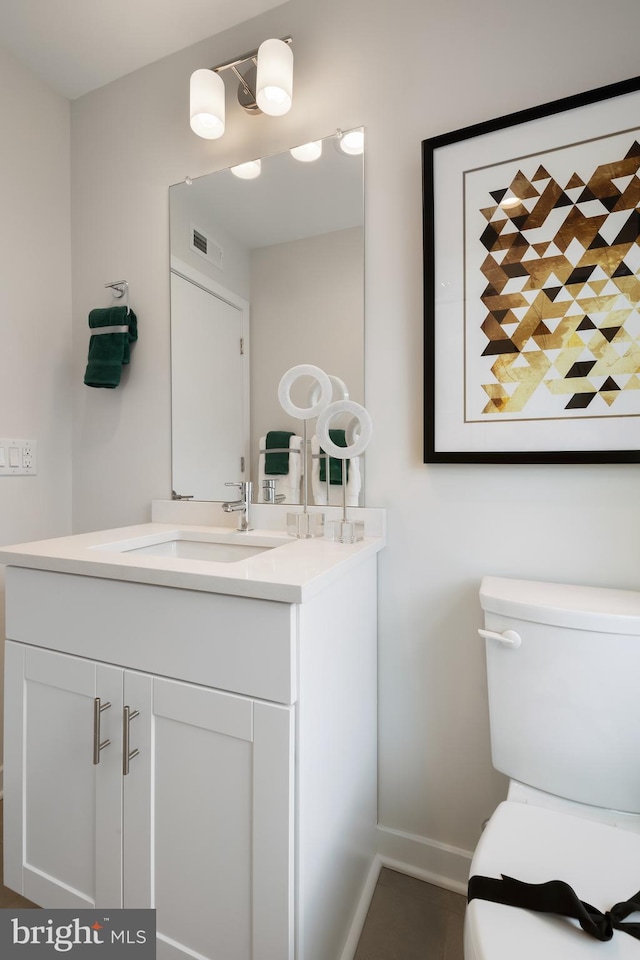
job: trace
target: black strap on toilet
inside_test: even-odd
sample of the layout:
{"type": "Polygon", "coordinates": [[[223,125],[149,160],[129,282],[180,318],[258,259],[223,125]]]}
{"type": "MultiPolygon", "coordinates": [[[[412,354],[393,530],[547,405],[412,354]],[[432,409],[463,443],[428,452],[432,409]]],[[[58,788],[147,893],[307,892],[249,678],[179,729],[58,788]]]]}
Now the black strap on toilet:
{"type": "Polygon", "coordinates": [[[468,902],[474,899],[481,899],[535,911],[557,914],[576,919],[584,931],[600,941],[607,941],[612,938],[614,930],[620,930],[640,940],[640,923],[623,922],[629,915],[640,910],[640,890],[628,901],[615,904],[609,911],[603,913],[595,907],[579,899],[572,888],[564,881],[554,880],[540,884],[530,884],[502,875],[502,880],[475,875],[470,878],[468,886],[468,902]]]}

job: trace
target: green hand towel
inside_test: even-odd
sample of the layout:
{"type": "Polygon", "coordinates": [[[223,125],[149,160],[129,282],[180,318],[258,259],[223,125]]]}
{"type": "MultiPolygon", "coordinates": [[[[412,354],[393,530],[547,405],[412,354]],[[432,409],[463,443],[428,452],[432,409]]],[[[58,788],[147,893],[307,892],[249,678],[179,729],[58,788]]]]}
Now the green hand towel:
{"type": "MultiPolygon", "coordinates": [[[[342,484],[342,461],[331,457],[329,459],[329,472],[330,484],[342,484]]],[[[330,440],[337,446],[346,447],[347,445],[346,438],[344,430],[331,430],[330,428],[329,433],[330,440]]],[[[319,477],[321,482],[325,482],[326,478],[326,456],[320,457],[320,472],[319,477]]],[[[349,464],[347,459],[347,481],[349,474],[349,464]]],[[[321,449],[320,453],[325,453],[321,449]]]]}
{"type": "Polygon", "coordinates": [[[122,366],[130,362],[130,344],[138,339],[137,318],[133,311],[127,312],[125,305],[91,310],[88,318],[89,328],[94,329],[115,326],[128,326],[127,332],[92,334],[89,345],[88,360],[83,383],[92,387],[115,388],[120,382],[122,366]]]}
{"type": "MultiPolygon", "coordinates": [[[[288,475],[289,471],[289,452],[282,453],[265,453],[265,474],[272,475],[288,475]]],[[[266,436],[265,450],[289,448],[291,436],[294,436],[293,431],[269,431],[266,436]]]]}

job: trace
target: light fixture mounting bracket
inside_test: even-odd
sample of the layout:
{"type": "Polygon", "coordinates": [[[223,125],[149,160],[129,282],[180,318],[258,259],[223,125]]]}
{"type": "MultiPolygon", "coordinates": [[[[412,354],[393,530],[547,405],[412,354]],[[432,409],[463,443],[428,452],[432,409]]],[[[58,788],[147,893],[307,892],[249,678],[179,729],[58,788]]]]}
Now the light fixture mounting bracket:
{"type": "Polygon", "coordinates": [[[249,68],[242,75],[236,67],[232,68],[239,81],[237,97],[239,103],[248,114],[256,115],[262,112],[257,104],[255,92],[256,88],[257,66],[255,59],[249,68]]]}

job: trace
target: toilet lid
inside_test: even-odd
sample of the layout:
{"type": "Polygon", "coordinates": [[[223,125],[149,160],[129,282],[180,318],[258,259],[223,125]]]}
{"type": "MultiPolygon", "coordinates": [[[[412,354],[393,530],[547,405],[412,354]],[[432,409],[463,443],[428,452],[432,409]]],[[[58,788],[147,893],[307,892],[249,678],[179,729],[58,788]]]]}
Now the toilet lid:
{"type": "MultiPolygon", "coordinates": [[[[629,900],[640,888],[640,835],[597,822],[582,819],[552,810],[514,802],[504,802],[498,808],[487,825],[473,858],[470,874],[499,878],[503,874],[530,884],[562,879],[572,887],[578,897],[605,912],[618,902],[629,900]]],[[[475,899],[467,907],[466,934],[477,960],[542,960],[578,960],[593,959],[640,960],[640,942],[623,931],[615,931],[612,940],[603,943],[586,934],[575,920],[475,899]]],[[[631,922],[640,922],[640,914],[633,914],[626,919],[631,922]]]]}

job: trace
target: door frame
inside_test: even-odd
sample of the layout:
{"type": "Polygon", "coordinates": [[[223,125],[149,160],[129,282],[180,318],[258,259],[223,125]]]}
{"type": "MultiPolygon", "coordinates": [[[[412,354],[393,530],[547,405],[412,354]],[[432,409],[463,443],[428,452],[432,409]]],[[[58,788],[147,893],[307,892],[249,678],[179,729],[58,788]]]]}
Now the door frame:
{"type": "Polygon", "coordinates": [[[245,299],[179,258],[172,255],[170,265],[170,274],[174,274],[182,279],[192,283],[238,310],[240,314],[241,336],[243,341],[244,371],[242,390],[242,449],[245,462],[244,478],[248,480],[251,476],[250,432],[250,303],[245,299]]]}

